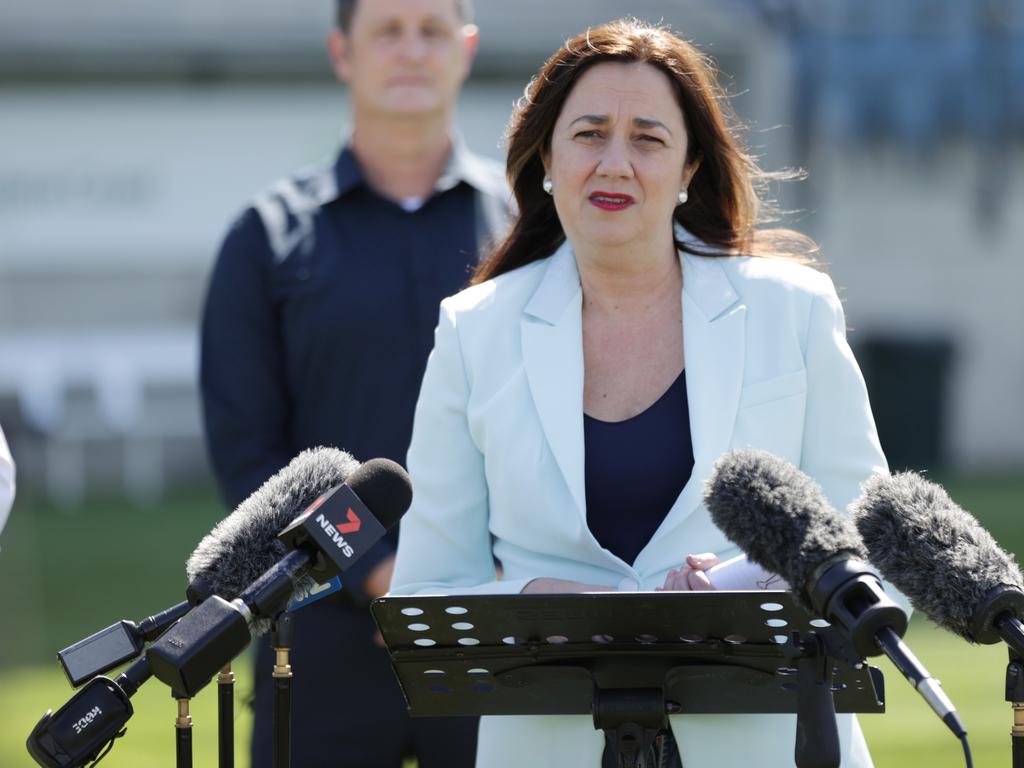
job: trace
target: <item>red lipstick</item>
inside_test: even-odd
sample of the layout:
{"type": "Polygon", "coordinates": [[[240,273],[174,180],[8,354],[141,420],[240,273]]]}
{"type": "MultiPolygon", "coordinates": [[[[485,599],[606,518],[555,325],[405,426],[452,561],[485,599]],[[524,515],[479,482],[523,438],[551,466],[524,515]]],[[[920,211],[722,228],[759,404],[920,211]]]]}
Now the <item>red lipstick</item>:
{"type": "Polygon", "coordinates": [[[598,190],[592,193],[589,197],[589,201],[595,206],[603,210],[612,211],[619,211],[624,210],[636,202],[634,198],[628,194],[607,192],[598,190]]]}

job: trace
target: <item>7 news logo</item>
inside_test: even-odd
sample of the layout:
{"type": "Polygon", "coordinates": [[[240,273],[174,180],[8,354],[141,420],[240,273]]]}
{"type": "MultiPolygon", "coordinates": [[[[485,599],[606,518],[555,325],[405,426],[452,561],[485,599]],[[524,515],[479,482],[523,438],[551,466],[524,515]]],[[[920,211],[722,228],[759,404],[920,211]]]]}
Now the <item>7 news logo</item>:
{"type": "Polygon", "coordinates": [[[352,534],[358,532],[361,526],[361,519],[350,506],[346,513],[347,522],[332,524],[322,512],[317,515],[316,521],[339,549],[345,557],[350,558],[354,555],[354,549],[344,537],[345,534],[352,534]]]}

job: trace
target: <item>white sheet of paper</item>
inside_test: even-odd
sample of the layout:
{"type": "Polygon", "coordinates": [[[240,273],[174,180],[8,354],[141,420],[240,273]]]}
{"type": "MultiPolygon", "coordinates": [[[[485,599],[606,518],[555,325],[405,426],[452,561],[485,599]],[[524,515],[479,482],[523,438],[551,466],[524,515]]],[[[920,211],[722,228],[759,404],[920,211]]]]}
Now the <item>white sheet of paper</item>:
{"type": "Polygon", "coordinates": [[[767,571],[760,566],[748,560],[746,556],[742,554],[718,564],[709,569],[706,574],[714,587],[719,590],[789,590],[789,584],[781,577],[767,571]]]}

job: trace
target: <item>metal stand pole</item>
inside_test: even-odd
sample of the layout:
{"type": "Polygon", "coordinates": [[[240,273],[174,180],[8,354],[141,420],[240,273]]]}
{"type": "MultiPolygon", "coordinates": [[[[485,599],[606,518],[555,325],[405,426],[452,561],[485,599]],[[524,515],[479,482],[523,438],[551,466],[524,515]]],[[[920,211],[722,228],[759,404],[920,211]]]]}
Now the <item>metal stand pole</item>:
{"type": "Polygon", "coordinates": [[[792,643],[802,651],[797,659],[798,676],[797,687],[797,733],[795,755],[795,763],[798,768],[839,768],[841,760],[840,744],[832,688],[832,671],[833,661],[829,656],[822,637],[813,632],[801,639],[793,632],[792,643]]]}
{"type": "Polygon", "coordinates": [[[1014,718],[1014,723],[1011,729],[1012,763],[1012,768],[1024,768],[1024,663],[1011,649],[1010,658],[1006,673],[1005,699],[1011,704],[1014,718]]]}
{"type": "Polygon", "coordinates": [[[235,678],[230,663],[223,667],[217,677],[218,687],[218,733],[219,768],[234,768],[234,733],[233,729],[234,713],[234,686],[235,678]]]}
{"type": "Polygon", "coordinates": [[[273,753],[273,768],[290,768],[291,708],[291,684],[293,675],[289,660],[289,652],[293,644],[293,622],[291,613],[282,612],[275,620],[271,644],[275,651],[275,664],[273,669],[274,687],[274,716],[272,749],[273,753]]]}
{"type": "Polygon", "coordinates": [[[190,700],[186,698],[177,698],[178,712],[175,722],[176,738],[176,768],[192,768],[193,764],[192,745],[192,719],[189,713],[190,700]]]}

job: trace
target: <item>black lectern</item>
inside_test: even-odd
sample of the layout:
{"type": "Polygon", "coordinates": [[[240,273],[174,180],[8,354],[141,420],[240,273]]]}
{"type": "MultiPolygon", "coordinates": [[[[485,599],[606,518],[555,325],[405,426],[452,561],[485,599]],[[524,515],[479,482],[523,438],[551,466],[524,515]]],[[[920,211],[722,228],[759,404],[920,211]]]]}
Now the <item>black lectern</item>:
{"type": "Polygon", "coordinates": [[[642,767],[656,734],[668,725],[669,713],[797,713],[796,764],[801,768],[834,768],[840,764],[835,712],[884,712],[884,692],[881,671],[870,667],[845,643],[840,633],[795,604],[787,591],[739,591],[731,592],[670,592],[404,597],[384,597],[371,605],[412,716],[558,714],[592,714],[596,728],[606,731],[619,753],[621,766],[642,767]]]}

